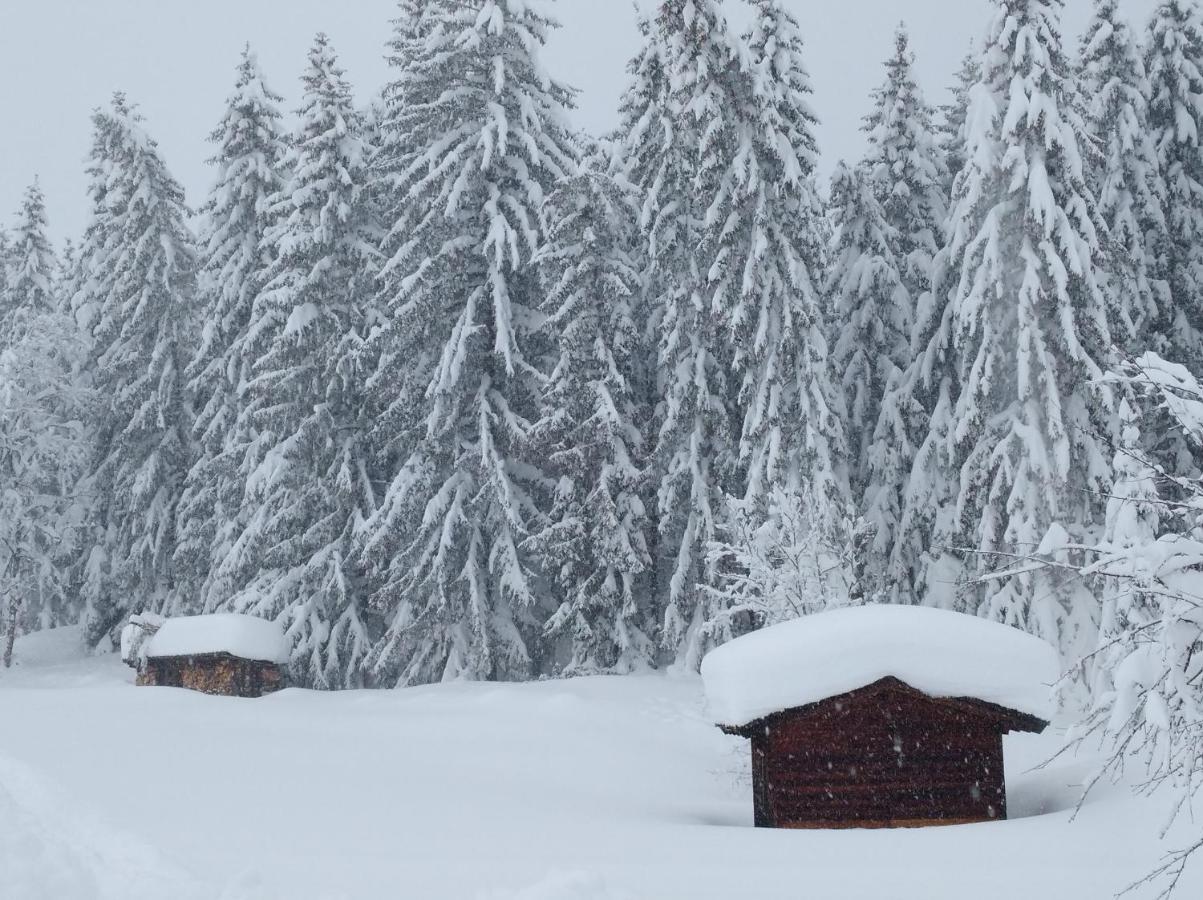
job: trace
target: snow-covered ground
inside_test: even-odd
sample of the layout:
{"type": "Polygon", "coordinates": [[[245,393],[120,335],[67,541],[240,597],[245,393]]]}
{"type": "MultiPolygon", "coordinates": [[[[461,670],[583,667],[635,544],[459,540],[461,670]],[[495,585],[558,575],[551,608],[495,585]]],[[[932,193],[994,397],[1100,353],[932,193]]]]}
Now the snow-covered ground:
{"type": "MultiPolygon", "coordinates": [[[[113,657],[83,659],[71,630],[21,640],[15,670],[0,673],[0,896],[6,900],[532,900],[881,900],[1018,900],[1104,900],[1149,869],[1178,840],[1158,841],[1164,803],[1133,798],[1122,786],[1103,790],[1069,821],[1089,760],[1065,761],[1035,772],[1032,767],[1057,748],[1057,736],[1019,737],[1007,743],[1012,821],[954,828],[881,832],[778,832],[753,829],[745,745],[711,726],[698,678],[605,678],[517,685],[450,685],[404,691],[322,694],[291,690],[259,701],[215,698],[173,689],[132,687],[133,673],[113,657]]],[[[1203,896],[1202,865],[1179,885],[1184,900],[1203,896]]]]}

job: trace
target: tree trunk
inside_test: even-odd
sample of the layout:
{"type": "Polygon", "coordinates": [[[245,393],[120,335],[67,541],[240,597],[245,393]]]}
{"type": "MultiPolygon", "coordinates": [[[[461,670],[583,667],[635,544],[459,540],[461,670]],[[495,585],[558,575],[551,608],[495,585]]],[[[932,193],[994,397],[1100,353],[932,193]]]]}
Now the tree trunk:
{"type": "Polygon", "coordinates": [[[5,641],[5,647],[3,657],[3,667],[7,669],[11,668],[15,641],[17,634],[20,606],[20,600],[14,596],[9,603],[9,619],[5,641]]]}

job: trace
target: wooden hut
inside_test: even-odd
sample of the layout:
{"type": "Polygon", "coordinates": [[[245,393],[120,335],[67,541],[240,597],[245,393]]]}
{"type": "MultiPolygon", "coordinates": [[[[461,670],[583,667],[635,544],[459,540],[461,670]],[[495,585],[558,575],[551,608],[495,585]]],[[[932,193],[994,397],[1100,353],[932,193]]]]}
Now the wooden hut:
{"type": "Polygon", "coordinates": [[[1059,657],[1050,645],[1016,630],[972,617],[926,608],[891,606],[838,610],[757,632],[710,653],[703,666],[708,698],[723,731],[751,740],[754,820],[757,827],[798,828],[877,828],[961,824],[1006,818],[1003,736],[1010,732],[1041,732],[1051,719],[1050,691],[1059,674],[1059,657]]]}
{"type": "Polygon", "coordinates": [[[225,614],[168,619],[162,622],[133,662],[138,669],[137,684],[141,686],[179,687],[217,695],[256,698],[286,687],[287,644],[280,624],[249,616],[225,614]]]}

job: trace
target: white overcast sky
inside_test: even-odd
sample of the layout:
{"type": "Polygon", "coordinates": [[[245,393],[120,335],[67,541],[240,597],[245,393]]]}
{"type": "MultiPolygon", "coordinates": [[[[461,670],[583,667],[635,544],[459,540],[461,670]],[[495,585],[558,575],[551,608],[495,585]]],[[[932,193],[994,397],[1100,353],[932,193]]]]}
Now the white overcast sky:
{"type": "MultiPolygon", "coordinates": [[[[242,44],[252,43],[274,88],[295,106],[305,53],[315,31],[329,32],[361,103],[366,101],[389,77],[382,55],[396,0],[0,0],[0,212],[7,223],[26,185],[36,174],[47,194],[53,230],[57,236],[80,234],[87,218],[85,159],[89,147],[90,111],[121,88],[138,104],[192,205],[199,204],[212,178],[205,161],[213,148],[204,140],[222,112],[242,44]]],[[[869,91],[880,82],[896,24],[904,19],[911,30],[921,81],[930,102],[943,102],[946,89],[970,41],[979,37],[987,23],[992,0],[788,0],[803,24],[821,124],[820,138],[826,172],[841,158],[856,158],[864,149],[859,120],[867,110],[869,91]]],[[[546,64],[554,76],[580,89],[578,122],[598,133],[615,125],[617,100],[625,84],[625,64],[639,46],[631,0],[544,0],[563,26],[547,51],[546,64]]],[[[1092,6],[1091,0],[1066,0],[1063,33],[1073,49],[1092,6]]],[[[1122,0],[1126,12],[1142,29],[1157,0],[1122,0]]],[[[747,17],[743,0],[725,0],[731,22],[741,26],[747,17]]]]}

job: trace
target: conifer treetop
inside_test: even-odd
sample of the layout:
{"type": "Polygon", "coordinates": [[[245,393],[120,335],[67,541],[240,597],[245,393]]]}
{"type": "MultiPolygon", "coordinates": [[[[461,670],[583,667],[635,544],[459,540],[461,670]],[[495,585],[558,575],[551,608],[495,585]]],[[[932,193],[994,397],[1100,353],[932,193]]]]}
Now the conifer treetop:
{"type": "Polygon", "coordinates": [[[26,190],[19,213],[14,239],[8,251],[10,259],[7,287],[10,295],[6,304],[11,308],[34,314],[53,311],[57,305],[55,298],[55,281],[58,264],[47,234],[48,223],[44,196],[37,178],[26,190]]]}

